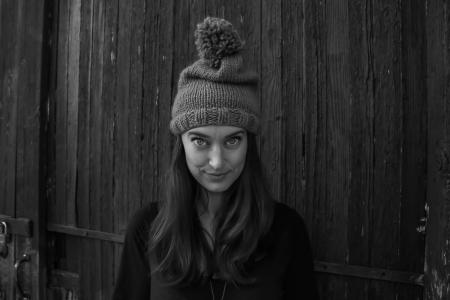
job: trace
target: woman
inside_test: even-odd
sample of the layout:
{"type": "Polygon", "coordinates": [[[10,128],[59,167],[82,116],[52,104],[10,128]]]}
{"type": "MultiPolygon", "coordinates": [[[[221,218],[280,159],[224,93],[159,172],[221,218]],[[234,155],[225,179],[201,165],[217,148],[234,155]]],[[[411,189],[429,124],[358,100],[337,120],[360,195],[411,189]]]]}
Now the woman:
{"type": "Polygon", "coordinates": [[[318,299],[313,271],[313,262],[308,238],[304,223],[296,211],[272,199],[264,182],[255,139],[259,126],[259,114],[257,90],[258,76],[244,67],[241,54],[242,42],[230,23],[222,19],[208,17],[197,28],[195,35],[200,59],[181,72],[173,107],[170,128],[176,139],[171,166],[166,186],[167,198],[143,208],[132,219],[127,230],[120,268],[113,299],[137,299],[170,300],[176,299],[215,300],[231,299],[235,300],[318,299]]]}

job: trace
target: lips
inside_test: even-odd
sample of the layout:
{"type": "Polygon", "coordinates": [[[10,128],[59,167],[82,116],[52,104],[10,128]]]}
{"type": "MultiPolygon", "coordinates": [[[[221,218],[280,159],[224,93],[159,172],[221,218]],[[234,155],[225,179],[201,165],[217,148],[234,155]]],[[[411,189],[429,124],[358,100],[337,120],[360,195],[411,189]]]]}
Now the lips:
{"type": "Polygon", "coordinates": [[[229,172],[217,173],[211,173],[205,172],[205,173],[210,179],[215,180],[219,180],[225,177],[229,172]]]}
{"type": "Polygon", "coordinates": [[[225,172],[223,173],[207,173],[208,175],[215,176],[220,176],[225,175],[229,172],[225,172]]]}

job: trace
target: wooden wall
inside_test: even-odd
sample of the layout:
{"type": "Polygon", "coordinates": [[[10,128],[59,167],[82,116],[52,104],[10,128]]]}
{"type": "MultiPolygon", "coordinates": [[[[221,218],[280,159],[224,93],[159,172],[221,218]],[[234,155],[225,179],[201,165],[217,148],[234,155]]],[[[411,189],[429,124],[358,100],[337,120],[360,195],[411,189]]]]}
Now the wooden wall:
{"type": "MultiPolygon", "coordinates": [[[[208,15],[225,17],[235,25],[247,45],[246,58],[260,75],[263,128],[260,143],[261,155],[268,173],[273,193],[279,200],[293,206],[304,216],[311,234],[315,257],[318,261],[335,263],[345,272],[346,264],[422,274],[424,262],[424,236],[416,230],[425,214],[427,140],[425,34],[425,3],[421,1],[247,1],[55,1],[53,83],[49,143],[55,151],[51,154],[52,174],[49,179],[49,223],[122,235],[132,213],[147,202],[161,199],[161,178],[168,165],[171,143],[167,127],[179,72],[197,57],[192,37],[195,25],[208,15]]],[[[55,267],[80,274],[82,299],[109,298],[115,278],[121,249],[120,243],[70,236],[61,232],[54,235],[55,253],[52,257],[55,267]]],[[[318,274],[323,299],[422,299],[422,287],[416,285],[329,274],[325,266],[318,274]]]]}
{"type": "Polygon", "coordinates": [[[427,197],[429,205],[429,212],[426,241],[425,266],[425,299],[450,299],[450,34],[450,18],[449,1],[434,1],[428,4],[427,11],[427,86],[428,116],[428,173],[427,197]]]}
{"type": "MultiPolygon", "coordinates": [[[[235,0],[160,0],[50,0],[48,12],[52,15],[51,60],[48,64],[50,83],[45,117],[47,176],[45,180],[49,240],[48,269],[61,271],[67,288],[53,287],[51,293],[56,300],[68,293],[75,293],[82,299],[110,299],[120,258],[123,236],[129,219],[135,210],[149,202],[161,199],[162,176],[168,166],[172,140],[168,130],[171,105],[180,71],[197,58],[193,38],[194,27],[207,15],[224,17],[233,23],[246,43],[245,59],[260,74],[261,88],[262,129],[260,149],[274,197],[298,210],[305,219],[311,236],[322,299],[422,299],[424,294],[421,277],[424,272],[425,236],[417,230],[426,213],[429,132],[437,125],[429,120],[427,113],[434,83],[427,79],[427,72],[440,80],[444,91],[448,91],[448,73],[443,62],[434,60],[433,43],[439,44],[448,29],[448,11],[437,5],[437,1],[395,1],[235,0]]],[[[12,143],[2,122],[18,108],[2,96],[0,110],[0,142],[12,143]]],[[[2,145],[0,164],[11,163],[8,150],[2,145]]],[[[8,197],[11,185],[2,179],[0,193],[8,197]]],[[[438,248],[446,243],[440,239],[444,231],[430,241],[438,248]]],[[[441,279],[449,272],[441,268],[438,274],[441,279]]],[[[436,264],[432,248],[428,259],[436,264]]],[[[426,300],[439,292],[429,290],[426,300]]],[[[8,165],[1,174],[6,174],[14,168],[8,165]]],[[[433,101],[442,107],[443,97],[433,101]]],[[[4,96],[6,78],[2,72],[4,96]]],[[[8,23],[2,13],[2,26],[8,23]]]]}
{"type": "Polygon", "coordinates": [[[50,28],[47,26],[46,5],[45,1],[0,1],[0,220],[9,223],[26,224],[20,228],[11,225],[7,231],[15,236],[7,242],[8,255],[0,258],[0,299],[16,299],[14,271],[14,263],[26,253],[30,258],[25,267],[20,268],[19,276],[21,284],[28,293],[33,294],[33,299],[45,299],[44,289],[40,287],[45,285],[46,279],[45,267],[46,263],[45,218],[46,206],[40,205],[45,197],[45,158],[46,146],[42,139],[45,135],[42,120],[45,113],[42,108],[48,89],[48,74],[46,66],[49,58],[47,53],[49,48],[46,42],[50,28]],[[32,223],[34,235],[31,239],[31,230],[27,225],[32,223]],[[25,216],[27,220],[13,220],[25,216]]]}

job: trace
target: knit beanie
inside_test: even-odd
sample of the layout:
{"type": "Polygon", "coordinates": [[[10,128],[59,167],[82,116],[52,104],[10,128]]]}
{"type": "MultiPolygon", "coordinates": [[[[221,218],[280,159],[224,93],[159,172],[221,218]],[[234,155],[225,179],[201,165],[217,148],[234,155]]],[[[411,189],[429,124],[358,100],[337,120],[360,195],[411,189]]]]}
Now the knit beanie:
{"type": "Polygon", "coordinates": [[[241,53],[243,43],[240,39],[238,34],[233,28],[232,24],[223,19],[207,17],[202,23],[198,24],[195,32],[196,46],[200,58],[181,72],[178,84],[178,89],[172,109],[172,118],[170,122],[170,129],[173,134],[177,135],[196,127],[215,125],[233,126],[242,128],[253,133],[257,133],[259,126],[259,111],[257,87],[258,81],[258,75],[245,67],[241,53]]]}

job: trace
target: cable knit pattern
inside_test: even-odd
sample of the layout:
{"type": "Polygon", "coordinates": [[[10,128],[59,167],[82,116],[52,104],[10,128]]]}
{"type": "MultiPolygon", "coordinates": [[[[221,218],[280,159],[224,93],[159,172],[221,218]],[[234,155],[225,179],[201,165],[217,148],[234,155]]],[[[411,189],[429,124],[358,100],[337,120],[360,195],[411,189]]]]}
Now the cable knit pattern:
{"type": "MultiPolygon", "coordinates": [[[[192,128],[211,125],[225,125],[243,128],[256,134],[259,128],[258,77],[256,73],[245,68],[239,46],[225,56],[214,56],[214,62],[209,61],[203,53],[199,53],[200,59],[183,70],[180,75],[177,92],[172,109],[172,119],[170,123],[170,129],[173,134],[180,134],[192,128]]],[[[202,39],[195,42],[199,51],[207,51],[207,48],[211,43],[205,35],[210,32],[214,37],[219,36],[223,38],[232,37],[235,44],[242,45],[241,41],[235,41],[240,37],[235,33],[229,33],[232,28],[230,23],[222,19],[208,17],[198,26],[202,31],[200,35],[196,30],[196,36],[202,39]],[[207,45],[200,45],[203,41],[207,45]]],[[[226,41],[221,41],[225,45],[230,45],[226,41]]],[[[218,52],[217,45],[213,45],[218,52]]]]}

